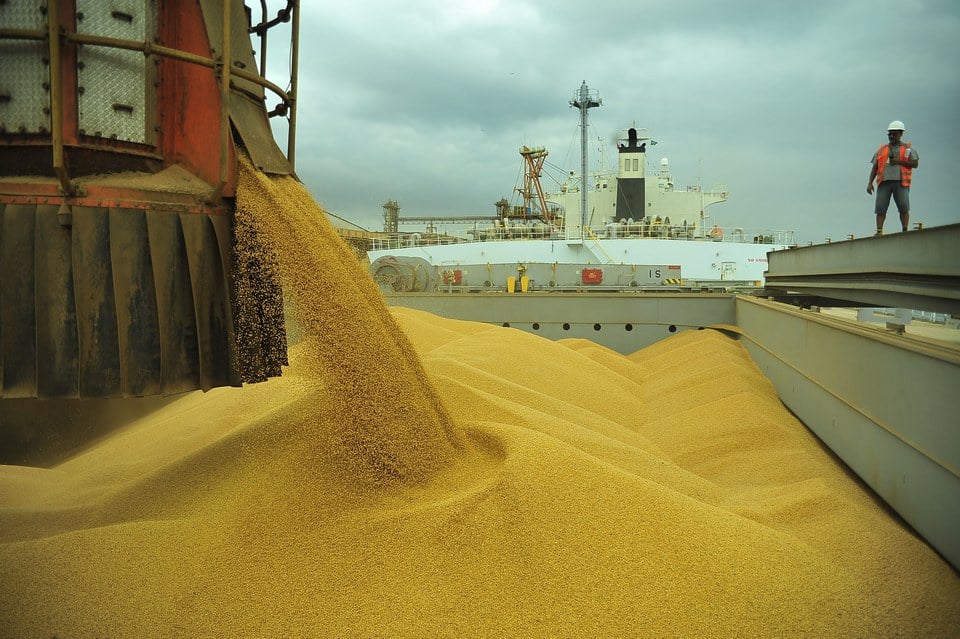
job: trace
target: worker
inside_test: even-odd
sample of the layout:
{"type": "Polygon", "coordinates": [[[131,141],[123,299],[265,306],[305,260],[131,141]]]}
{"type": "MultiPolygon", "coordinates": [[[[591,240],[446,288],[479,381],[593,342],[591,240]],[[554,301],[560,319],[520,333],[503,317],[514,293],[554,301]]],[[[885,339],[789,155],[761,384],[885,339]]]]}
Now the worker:
{"type": "Polygon", "coordinates": [[[909,142],[904,143],[901,139],[905,129],[902,121],[894,120],[888,127],[888,143],[881,146],[872,158],[872,165],[866,193],[873,194],[876,179],[876,200],[875,204],[876,226],[876,236],[882,235],[887,211],[892,196],[898,209],[902,230],[907,231],[909,227],[909,192],[913,169],[917,168],[919,161],[918,155],[909,142]]]}

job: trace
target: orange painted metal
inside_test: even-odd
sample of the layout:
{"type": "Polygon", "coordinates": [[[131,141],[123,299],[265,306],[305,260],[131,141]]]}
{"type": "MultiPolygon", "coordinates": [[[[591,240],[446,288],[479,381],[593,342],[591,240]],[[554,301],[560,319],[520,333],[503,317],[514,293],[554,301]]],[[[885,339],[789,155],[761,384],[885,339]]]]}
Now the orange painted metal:
{"type": "Polygon", "coordinates": [[[582,284],[600,284],[603,280],[603,270],[598,268],[584,268],[581,273],[582,284]]]}
{"type": "MultiPolygon", "coordinates": [[[[158,99],[158,120],[160,124],[161,146],[166,164],[179,164],[214,187],[220,180],[220,132],[219,128],[221,101],[220,87],[213,69],[168,58],[159,58],[159,73],[161,92],[158,99]]],[[[161,3],[159,17],[159,37],[161,45],[208,57],[211,51],[199,3],[169,1],[161,3]]],[[[235,173],[236,159],[232,143],[228,148],[227,164],[230,172],[222,195],[230,197],[234,196],[236,177],[235,173]]]]}
{"type": "MultiPolygon", "coordinates": [[[[148,55],[148,62],[158,66],[154,102],[146,108],[156,108],[156,145],[134,143],[101,137],[83,135],[80,129],[78,98],[78,54],[76,9],[74,0],[55,0],[50,16],[59,21],[59,46],[53,47],[56,67],[48,84],[57,103],[52,106],[52,125],[55,129],[50,135],[8,136],[1,142],[5,146],[54,146],[54,158],[63,165],[51,167],[71,179],[83,174],[86,163],[78,157],[79,151],[101,153],[105,157],[114,156],[112,163],[120,163],[122,156],[134,156],[144,162],[156,161],[161,168],[178,164],[210,185],[211,193],[221,178],[221,141],[220,128],[222,93],[214,67],[161,56],[148,55]],[[63,157],[58,160],[56,149],[60,145],[63,157]]],[[[157,44],[209,60],[211,49],[199,3],[166,0],[158,3],[157,44]]],[[[229,198],[235,194],[236,153],[232,143],[226,145],[227,176],[221,196],[229,198]]],[[[46,194],[48,186],[26,183],[13,189],[18,193],[35,186],[37,194],[46,194]]],[[[115,199],[136,200],[136,189],[118,189],[115,199]]],[[[9,193],[12,185],[0,183],[0,193],[9,193]]]]}

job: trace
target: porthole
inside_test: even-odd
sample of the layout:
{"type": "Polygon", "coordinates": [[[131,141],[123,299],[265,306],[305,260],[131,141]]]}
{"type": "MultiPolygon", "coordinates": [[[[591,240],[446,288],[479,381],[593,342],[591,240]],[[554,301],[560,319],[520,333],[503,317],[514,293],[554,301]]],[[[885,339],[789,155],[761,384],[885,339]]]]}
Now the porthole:
{"type": "Polygon", "coordinates": [[[633,325],[629,323],[624,326],[625,330],[629,332],[633,330],[633,325]]]}
{"type": "Polygon", "coordinates": [[[593,329],[596,331],[600,331],[602,327],[601,324],[597,323],[596,322],[593,326],[593,329]]]}
{"type": "Polygon", "coordinates": [[[509,322],[505,322],[501,325],[504,327],[510,327],[510,323],[509,322]]]}
{"type": "Polygon", "coordinates": [[[569,323],[565,323],[562,325],[562,329],[565,331],[566,331],[570,330],[570,325],[569,323]]]}
{"type": "Polygon", "coordinates": [[[678,330],[677,329],[676,325],[671,325],[667,328],[670,333],[674,333],[678,330]]]}
{"type": "Polygon", "coordinates": [[[540,324],[537,322],[536,322],[532,324],[532,328],[536,331],[540,329],[540,324]]]}

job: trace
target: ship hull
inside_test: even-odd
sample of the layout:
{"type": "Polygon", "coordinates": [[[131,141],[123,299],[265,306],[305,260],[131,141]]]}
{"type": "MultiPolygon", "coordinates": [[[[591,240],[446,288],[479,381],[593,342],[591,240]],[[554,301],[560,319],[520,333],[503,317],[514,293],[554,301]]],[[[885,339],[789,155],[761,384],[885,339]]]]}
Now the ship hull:
{"type": "Polygon", "coordinates": [[[507,240],[450,244],[427,245],[411,242],[412,246],[400,246],[368,251],[371,264],[382,258],[392,257],[401,260],[421,260],[438,269],[452,269],[465,265],[508,265],[555,264],[593,266],[616,265],[679,266],[682,279],[688,283],[761,284],[766,270],[768,252],[790,248],[784,244],[758,244],[739,242],[645,238],[599,238],[573,242],[562,239],[507,240]]]}

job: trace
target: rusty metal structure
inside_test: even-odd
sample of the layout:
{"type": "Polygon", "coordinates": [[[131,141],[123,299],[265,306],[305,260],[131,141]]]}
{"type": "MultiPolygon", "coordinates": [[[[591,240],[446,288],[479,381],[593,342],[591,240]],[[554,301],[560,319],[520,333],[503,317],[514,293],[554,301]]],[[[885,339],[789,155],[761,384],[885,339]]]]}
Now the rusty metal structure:
{"type": "Polygon", "coordinates": [[[540,181],[543,165],[548,154],[547,150],[543,147],[531,148],[524,146],[519,150],[524,162],[523,185],[519,191],[523,198],[523,210],[526,216],[537,217],[532,214],[535,202],[539,208],[541,218],[545,220],[550,220],[554,217],[547,205],[545,194],[540,181]]]}
{"type": "Polygon", "coordinates": [[[0,398],[98,398],[155,396],[262,380],[279,374],[287,354],[283,323],[256,308],[280,297],[279,281],[254,282],[260,298],[238,300],[236,294],[238,266],[233,248],[237,155],[244,152],[262,172],[292,175],[295,148],[298,3],[290,0],[271,16],[264,1],[252,11],[239,0],[50,0],[0,3],[0,231],[0,398]],[[285,89],[265,79],[267,32],[279,25],[289,25],[290,78],[285,89]],[[289,136],[285,153],[275,142],[269,117],[285,118],[289,136]],[[251,36],[260,37],[260,61],[257,65],[251,36]],[[240,333],[258,335],[257,340],[239,341],[240,333]]]}

